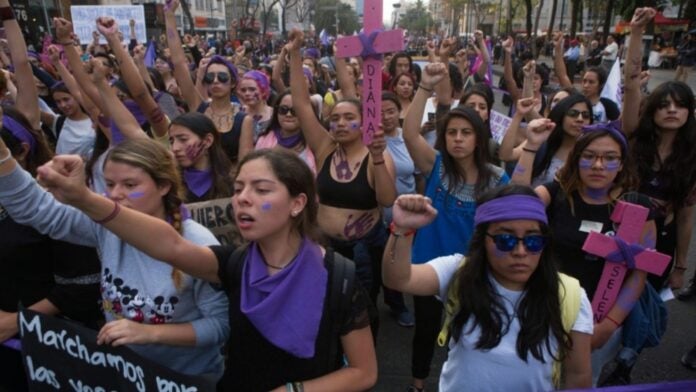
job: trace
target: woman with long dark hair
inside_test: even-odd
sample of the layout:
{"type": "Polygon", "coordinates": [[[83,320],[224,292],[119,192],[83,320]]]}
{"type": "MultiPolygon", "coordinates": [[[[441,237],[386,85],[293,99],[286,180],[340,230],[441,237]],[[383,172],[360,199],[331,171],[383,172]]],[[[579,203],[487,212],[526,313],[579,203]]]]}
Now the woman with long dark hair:
{"type": "Polygon", "coordinates": [[[419,296],[438,295],[448,311],[445,323],[438,341],[449,346],[448,358],[443,366],[439,386],[440,391],[483,391],[504,390],[527,391],[549,390],[557,388],[581,388],[590,386],[590,340],[592,332],[592,312],[587,296],[576,280],[558,273],[555,264],[546,248],[550,240],[548,221],[543,203],[530,188],[519,186],[507,186],[489,191],[478,197],[474,232],[467,252],[439,257],[422,264],[411,265],[411,233],[430,224],[442,212],[434,209],[429,198],[418,195],[402,195],[395,202],[393,228],[383,261],[385,283],[390,287],[419,296]]]}

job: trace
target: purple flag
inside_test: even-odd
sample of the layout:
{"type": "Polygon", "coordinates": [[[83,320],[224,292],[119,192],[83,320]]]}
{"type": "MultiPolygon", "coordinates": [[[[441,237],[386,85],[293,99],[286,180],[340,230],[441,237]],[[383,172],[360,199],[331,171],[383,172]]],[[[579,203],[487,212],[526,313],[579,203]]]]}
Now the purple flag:
{"type": "Polygon", "coordinates": [[[155,41],[150,41],[147,48],[144,58],[144,62],[147,68],[148,67],[154,67],[156,55],[155,41]]]}

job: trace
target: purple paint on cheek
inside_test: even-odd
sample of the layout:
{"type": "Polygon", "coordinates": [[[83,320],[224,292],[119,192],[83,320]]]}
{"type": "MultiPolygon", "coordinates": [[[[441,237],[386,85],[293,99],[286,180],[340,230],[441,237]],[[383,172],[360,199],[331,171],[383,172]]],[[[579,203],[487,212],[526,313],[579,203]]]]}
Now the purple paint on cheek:
{"type": "Polygon", "coordinates": [[[613,172],[618,170],[620,166],[620,162],[616,161],[618,162],[609,162],[605,163],[605,167],[607,171],[609,171],[613,172]]]}
{"type": "Polygon", "coordinates": [[[144,192],[133,192],[128,195],[128,197],[131,199],[135,199],[143,197],[145,195],[144,192]]]}
{"type": "Polygon", "coordinates": [[[271,210],[272,206],[270,202],[264,202],[261,207],[261,210],[266,212],[271,210]]]}
{"type": "Polygon", "coordinates": [[[350,128],[355,131],[360,129],[360,122],[356,121],[351,121],[350,124],[350,128]]]}
{"type": "Polygon", "coordinates": [[[332,121],[331,123],[330,121],[329,127],[331,131],[333,131],[337,129],[337,122],[332,121]]]}
{"type": "Polygon", "coordinates": [[[580,159],[579,162],[579,168],[582,170],[587,170],[591,168],[594,162],[592,160],[584,159],[580,159]]]}
{"type": "Polygon", "coordinates": [[[524,167],[518,164],[517,166],[516,164],[513,174],[522,174],[527,170],[524,167]]]}

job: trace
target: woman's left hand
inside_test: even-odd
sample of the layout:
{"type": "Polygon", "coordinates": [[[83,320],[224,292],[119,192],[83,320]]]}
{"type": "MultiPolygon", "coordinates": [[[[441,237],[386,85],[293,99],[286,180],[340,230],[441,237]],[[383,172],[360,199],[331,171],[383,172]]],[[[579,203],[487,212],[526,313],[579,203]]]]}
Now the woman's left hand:
{"type": "Polygon", "coordinates": [[[126,344],[144,344],[155,343],[154,336],[150,333],[151,325],[142,324],[126,319],[121,319],[106,323],[99,332],[97,338],[97,344],[105,344],[114,346],[118,346],[126,344]]]}
{"type": "Polygon", "coordinates": [[[383,153],[386,148],[386,141],[384,137],[384,133],[381,124],[378,130],[373,134],[372,143],[367,146],[373,159],[378,161],[383,159],[383,153]]]}
{"type": "Polygon", "coordinates": [[[57,200],[63,203],[74,205],[81,200],[84,200],[90,191],[86,185],[84,163],[81,157],[76,155],[59,155],[37,169],[37,181],[48,191],[52,193],[57,200]]]}

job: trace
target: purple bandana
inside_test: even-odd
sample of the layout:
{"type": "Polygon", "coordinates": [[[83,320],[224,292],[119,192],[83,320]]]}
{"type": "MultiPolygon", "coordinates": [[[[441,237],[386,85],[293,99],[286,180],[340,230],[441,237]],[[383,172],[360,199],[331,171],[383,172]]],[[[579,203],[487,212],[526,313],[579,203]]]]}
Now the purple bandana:
{"type": "Polygon", "coordinates": [[[497,198],[484,203],[477,207],[474,219],[475,226],[484,223],[523,219],[536,220],[548,225],[548,220],[543,202],[538,197],[534,196],[516,194],[497,198]]]}
{"type": "Polygon", "coordinates": [[[213,182],[213,177],[211,169],[201,171],[193,168],[188,168],[183,170],[183,175],[186,185],[190,191],[198,197],[202,197],[204,195],[209,191],[212,186],[213,182]]]}
{"type": "Polygon", "coordinates": [[[275,136],[277,140],[277,144],[283,147],[288,149],[293,148],[300,143],[304,141],[302,132],[298,132],[293,135],[287,136],[283,136],[281,132],[277,127],[273,131],[275,136]]]}
{"type": "Polygon", "coordinates": [[[270,342],[277,347],[299,358],[312,358],[315,354],[315,346],[323,311],[328,273],[325,268],[320,247],[309,239],[303,238],[297,256],[284,268],[274,275],[269,276],[264,258],[255,242],[251,244],[244,264],[241,285],[241,310],[261,334],[270,342]]]}
{"type": "Polygon", "coordinates": [[[590,125],[582,127],[582,132],[586,133],[598,131],[605,131],[611,134],[614,138],[618,139],[621,146],[622,152],[625,156],[628,148],[628,143],[626,137],[621,130],[621,122],[618,120],[615,121],[608,122],[602,123],[597,123],[590,125]]]}
{"type": "Polygon", "coordinates": [[[22,142],[28,144],[30,149],[30,152],[33,156],[36,146],[36,141],[34,137],[29,130],[19,122],[13,118],[5,114],[3,116],[3,128],[7,130],[11,134],[22,142]]]}

